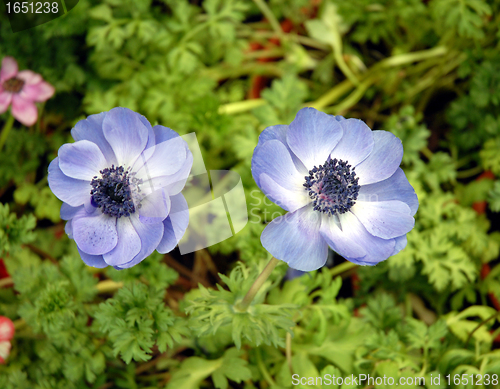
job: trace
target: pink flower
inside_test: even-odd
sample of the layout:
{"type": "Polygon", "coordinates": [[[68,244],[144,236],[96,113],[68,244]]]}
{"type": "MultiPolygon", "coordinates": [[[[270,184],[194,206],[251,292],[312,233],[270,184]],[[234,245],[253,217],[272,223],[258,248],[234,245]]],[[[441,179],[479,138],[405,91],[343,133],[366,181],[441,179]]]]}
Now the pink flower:
{"type": "Polygon", "coordinates": [[[14,330],[14,325],[12,321],[8,318],[0,315],[0,364],[4,363],[10,352],[11,346],[10,340],[13,338],[15,329],[14,330]]]}
{"type": "Polygon", "coordinates": [[[38,115],[37,107],[33,102],[43,102],[53,96],[55,90],[53,86],[43,80],[42,76],[29,70],[18,71],[18,65],[14,58],[10,57],[3,57],[0,73],[0,114],[4,113],[12,102],[12,114],[18,121],[27,126],[31,126],[37,121],[38,115]]]}

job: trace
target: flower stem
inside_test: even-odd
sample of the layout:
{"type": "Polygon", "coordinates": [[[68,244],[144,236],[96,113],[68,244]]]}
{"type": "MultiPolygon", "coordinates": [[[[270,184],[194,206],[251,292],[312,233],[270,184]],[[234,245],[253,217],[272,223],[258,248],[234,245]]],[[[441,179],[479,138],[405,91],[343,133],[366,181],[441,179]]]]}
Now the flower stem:
{"type": "Polygon", "coordinates": [[[355,268],[359,266],[358,265],[354,263],[347,261],[343,263],[332,268],[331,270],[331,274],[332,278],[338,275],[347,271],[355,268]]]}
{"type": "Polygon", "coordinates": [[[123,282],[116,282],[112,280],[104,280],[99,282],[96,286],[98,293],[110,293],[114,292],[123,287],[123,282]]]}
{"type": "Polygon", "coordinates": [[[241,302],[237,305],[237,309],[242,312],[246,311],[249,306],[260,289],[274,269],[279,262],[280,261],[273,256],[264,269],[261,273],[257,278],[241,302]]]}
{"type": "Polygon", "coordinates": [[[5,143],[12,127],[14,122],[14,118],[12,114],[11,114],[5,123],[0,136],[0,151],[2,150],[3,146],[5,143]]]}

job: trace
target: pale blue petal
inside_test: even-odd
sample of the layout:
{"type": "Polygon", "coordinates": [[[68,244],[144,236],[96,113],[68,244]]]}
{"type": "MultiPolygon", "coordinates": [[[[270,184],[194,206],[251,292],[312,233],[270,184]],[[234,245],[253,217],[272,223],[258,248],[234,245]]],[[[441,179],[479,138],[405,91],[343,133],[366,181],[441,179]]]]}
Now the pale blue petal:
{"type": "Polygon", "coordinates": [[[361,186],[358,197],[358,201],[366,201],[370,202],[396,200],[404,202],[410,207],[412,217],[416,213],[419,203],[415,191],[408,181],[402,169],[398,168],[394,174],[389,178],[373,184],[365,185],[361,186]]]}
{"type": "Polygon", "coordinates": [[[343,130],[343,136],[337,145],[333,150],[331,154],[332,159],[336,158],[348,162],[351,166],[355,166],[367,158],[372,151],[374,143],[371,129],[362,121],[358,119],[345,119],[339,122],[343,130]]]}
{"type": "Polygon", "coordinates": [[[298,270],[307,271],[315,270],[321,267],[326,263],[328,252],[328,247],[325,241],[321,236],[319,232],[321,223],[321,218],[318,212],[313,212],[311,206],[307,206],[293,212],[279,217],[270,222],[264,230],[261,236],[261,241],[265,249],[271,253],[276,258],[288,263],[290,267],[298,270]]]}
{"type": "Polygon", "coordinates": [[[80,249],[88,254],[95,255],[102,255],[112,250],[117,245],[118,239],[116,228],[116,218],[97,212],[96,214],[89,216],[75,217],[72,222],[74,239],[80,249]]]}
{"type": "Polygon", "coordinates": [[[343,227],[336,215],[330,216],[322,213],[322,221],[320,231],[320,233],[327,243],[333,250],[347,259],[350,258],[361,258],[367,255],[366,249],[358,241],[359,237],[351,231],[348,227],[350,219],[355,218],[349,211],[342,216],[345,225],[343,227]]]}
{"type": "Polygon", "coordinates": [[[171,197],[171,206],[170,213],[163,223],[164,227],[164,231],[162,239],[157,248],[157,251],[164,254],[173,250],[182,238],[186,230],[189,223],[189,214],[188,205],[182,193],[171,197]]]}
{"type": "Polygon", "coordinates": [[[85,203],[90,201],[90,189],[91,191],[90,181],[87,181],[71,178],[65,175],[61,170],[59,166],[59,157],[56,157],[50,164],[48,170],[48,183],[51,190],[59,199],[73,207],[77,207],[85,203]]]}
{"type": "Polygon", "coordinates": [[[163,189],[158,189],[144,198],[137,207],[139,215],[140,221],[145,224],[152,224],[161,223],[168,215],[170,210],[171,202],[169,197],[167,193],[165,193],[163,189]]]}
{"type": "MultiPolygon", "coordinates": [[[[328,232],[326,228],[322,229],[322,234],[325,238],[328,234],[329,240],[329,244],[334,243],[331,247],[339,254],[351,262],[361,265],[374,265],[388,258],[394,252],[395,244],[395,239],[383,239],[371,235],[357,218],[357,217],[350,212],[338,215],[343,234],[339,235],[335,230],[328,232]],[[361,248],[359,249],[353,249],[348,246],[350,242],[361,248]],[[364,252],[366,255],[357,257],[357,254],[361,254],[364,252]],[[345,240],[341,242],[337,241],[339,237],[345,240]],[[333,238],[336,242],[330,242],[333,238]],[[360,250],[358,253],[354,250],[360,250]]],[[[323,228],[325,223],[323,220],[322,226],[323,228]]]]}
{"type": "Polygon", "coordinates": [[[355,166],[356,177],[359,177],[359,185],[365,185],[375,183],[386,179],[390,177],[395,173],[401,162],[403,154],[403,148],[401,140],[391,133],[386,131],[372,131],[374,143],[373,149],[369,156],[362,162],[355,166]]]}
{"type": "Polygon", "coordinates": [[[148,129],[143,123],[140,115],[126,108],[118,107],[109,111],[103,121],[103,132],[106,139],[112,147],[117,160],[118,165],[127,167],[132,165],[144,149],[148,141],[148,129]]]}
{"type": "Polygon", "coordinates": [[[75,143],[62,145],[58,151],[59,161],[59,166],[64,175],[72,178],[90,182],[94,176],[98,176],[100,171],[108,166],[108,162],[107,162],[99,148],[96,144],[86,140],[82,140],[75,143]]]}
{"type": "Polygon", "coordinates": [[[330,154],[342,137],[343,131],[340,123],[332,116],[316,110],[313,108],[303,108],[297,114],[295,118],[290,125],[287,134],[287,142],[290,148],[297,157],[301,160],[305,167],[309,170],[316,166],[323,165],[327,160],[330,154]]]}
{"type": "Polygon", "coordinates": [[[252,174],[256,182],[260,187],[260,178],[261,174],[265,173],[272,179],[285,189],[296,191],[303,187],[305,180],[305,176],[298,171],[293,163],[289,152],[285,146],[279,140],[271,140],[266,142],[261,146],[255,149],[252,160],[252,174]]]}
{"type": "Polygon", "coordinates": [[[370,234],[385,239],[392,239],[404,235],[413,229],[415,221],[411,215],[411,211],[408,205],[400,201],[390,201],[368,202],[358,201],[350,210],[360,221],[370,234]]]}
{"type": "Polygon", "coordinates": [[[281,142],[286,147],[289,152],[297,170],[304,176],[308,174],[308,170],[295,154],[291,150],[288,145],[286,138],[286,135],[289,129],[289,125],[275,125],[267,128],[263,130],[259,137],[257,148],[261,146],[266,142],[270,140],[277,140],[281,142]]]}
{"type": "Polygon", "coordinates": [[[113,151],[110,145],[104,136],[102,127],[104,118],[106,117],[107,112],[101,112],[103,113],[88,116],[87,118],[76,123],[75,127],[70,131],[75,141],[87,140],[92,142],[97,145],[108,162],[110,167],[112,164],[117,165],[117,161],[113,151]]]}
{"type": "Polygon", "coordinates": [[[311,202],[307,192],[304,187],[293,190],[284,188],[278,184],[265,173],[260,174],[260,186],[262,190],[269,199],[277,205],[286,210],[292,212],[306,205],[311,202]]]}
{"type": "Polygon", "coordinates": [[[118,241],[115,247],[110,251],[106,253],[103,253],[103,257],[106,263],[113,266],[120,266],[132,260],[141,250],[141,240],[132,223],[129,217],[120,217],[117,221],[116,226],[118,241]]]}

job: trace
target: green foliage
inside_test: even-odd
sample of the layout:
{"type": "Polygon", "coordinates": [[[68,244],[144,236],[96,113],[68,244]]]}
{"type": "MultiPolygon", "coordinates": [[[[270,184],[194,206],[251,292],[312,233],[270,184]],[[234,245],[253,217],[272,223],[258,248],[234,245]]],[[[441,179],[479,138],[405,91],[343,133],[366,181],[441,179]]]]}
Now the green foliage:
{"type": "Polygon", "coordinates": [[[157,344],[159,352],[165,352],[168,347],[173,347],[175,342],[180,342],[182,330],[177,326],[175,317],[169,308],[164,305],[163,300],[164,291],[147,287],[143,284],[138,283],[120,289],[113,299],[109,299],[99,305],[95,313],[96,320],[95,325],[101,332],[108,335],[113,345],[114,354],[122,357],[127,364],[133,359],[137,361],[145,361],[150,359],[153,345],[157,344]]]}
{"type": "Polygon", "coordinates": [[[495,137],[497,138],[490,139],[484,144],[484,148],[481,150],[480,155],[483,167],[486,169],[491,170],[496,176],[500,175],[500,159],[498,151],[500,147],[500,137],[495,137]]]}
{"type": "Polygon", "coordinates": [[[128,285],[132,284],[139,280],[145,281],[150,287],[159,290],[163,290],[174,283],[178,278],[178,274],[176,271],[162,263],[162,257],[159,253],[155,252],[144,261],[140,267],[136,266],[131,268],[127,271],[111,269],[107,272],[110,278],[118,282],[123,282],[128,285]]]}
{"type": "Polygon", "coordinates": [[[14,251],[22,244],[27,243],[35,239],[35,235],[32,231],[36,224],[36,218],[32,215],[24,215],[19,218],[18,219],[15,213],[10,213],[10,209],[8,204],[0,204],[0,255],[2,256],[9,252],[14,251]]]}
{"type": "Polygon", "coordinates": [[[409,36],[410,39],[420,38],[429,26],[425,19],[429,12],[421,1],[415,0],[408,1],[398,0],[385,0],[381,1],[365,0],[358,0],[347,2],[339,0],[332,0],[338,7],[338,11],[344,21],[352,30],[349,35],[352,40],[356,42],[363,43],[370,41],[374,43],[378,43],[382,40],[392,43],[399,43],[401,31],[419,22],[420,30],[412,29],[411,34],[419,34],[415,37],[409,36]]]}
{"type": "Polygon", "coordinates": [[[253,302],[247,310],[243,311],[238,308],[238,304],[243,298],[258,274],[257,268],[249,269],[241,264],[232,270],[229,277],[220,274],[229,291],[217,284],[218,290],[210,290],[200,285],[199,296],[188,302],[186,311],[190,316],[190,327],[197,336],[214,335],[219,331],[226,331],[231,332],[233,340],[238,349],[242,347],[242,341],[246,339],[253,347],[262,344],[284,345],[284,332],[290,332],[295,323],[291,320],[291,311],[295,306],[291,304],[271,305],[262,303],[266,290],[272,285],[269,281],[260,289],[253,302]]]}
{"type": "Polygon", "coordinates": [[[484,32],[483,27],[485,23],[485,17],[491,15],[492,11],[488,3],[482,0],[433,0],[431,3],[432,13],[436,20],[444,21],[443,28],[450,28],[457,32],[459,36],[476,39],[480,39],[484,37],[484,32]]]}
{"type": "Polygon", "coordinates": [[[60,219],[59,212],[62,202],[54,196],[49,187],[45,186],[40,190],[35,184],[24,184],[19,186],[14,193],[14,198],[17,204],[24,205],[28,203],[34,208],[35,216],[39,219],[47,218],[53,222],[56,222],[60,219]]]}
{"type": "MultiPolygon", "coordinates": [[[[158,0],[87,0],[65,15],[41,26],[12,34],[6,14],[0,12],[0,57],[15,56],[20,68],[36,71],[57,88],[55,97],[38,106],[39,122],[28,130],[16,121],[0,153],[0,255],[12,279],[0,279],[0,313],[11,318],[17,326],[10,356],[0,367],[0,389],[159,388],[292,388],[292,373],[306,378],[329,374],[342,377],[366,373],[373,377],[433,377],[451,374],[491,374],[500,372],[496,300],[500,300],[499,232],[491,213],[500,211],[500,121],[499,0],[324,0],[320,2],[304,0],[158,0]],[[71,141],[70,130],[79,119],[122,105],[142,113],[153,123],[171,127],[182,134],[195,131],[207,169],[232,169],[241,175],[249,211],[249,224],[233,237],[209,248],[206,262],[174,251],[169,260],[178,261],[178,273],[166,265],[163,254],[154,253],[139,265],[123,270],[90,268],[82,262],[59,217],[60,204],[46,184],[48,165],[61,145],[71,141]],[[342,272],[326,268],[294,278],[278,265],[245,312],[239,305],[269,257],[259,238],[267,222],[286,212],[265,198],[251,177],[251,158],[260,133],[269,125],[289,124],[302,106],[313,106],[328,113],[360,118],[375,130],[389,130],[404,142],[403,168],[420,201],[406,249],[378,265],[342,272]],[[483,169],[492,172],[497,178],[475,180],[483,169]],[[478,202],[486,201],[488,212],[482,214],[478,202]]],[[[11,113],[0,114],[0,129],[11,113]]]]}
{"type": "Polygon", "coordinates": [[[427,139],[430,134],[430,132],[425,125],[419,123],[422,119],[422,114],[416,114],[413,106],[405,106],[397,114],[390,117],[385,124],[384,129],[391,132],[398,137],[402,141],[404,150],[403,159],[403,163],[406,164],[416,163],[420,158],[419,152],[425,147],[427,146],[427,139]]]}

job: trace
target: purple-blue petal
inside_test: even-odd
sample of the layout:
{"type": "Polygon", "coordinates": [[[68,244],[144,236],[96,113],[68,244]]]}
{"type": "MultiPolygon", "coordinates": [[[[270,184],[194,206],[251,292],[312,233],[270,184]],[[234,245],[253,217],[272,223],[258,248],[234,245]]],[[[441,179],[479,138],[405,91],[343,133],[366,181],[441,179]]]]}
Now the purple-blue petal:
{"type": "Polygon", "coordinates": [[[392,201],[366,202],[358,201],[350,210],[360,221],[370,234],[385,239],[392,239],[404,235],[413,229],[415,221],[411,215],[411,211],[408,205],[403,202],[394,200],[392,201]]]}
{"type": "Polygon", "coordinates": [[[99,171],[109,166],[108,163],[97,145],[87,140],[83,140],[70,144],[65,144],[60,147],[58,152],[59,166],[64,175],[72,178],[90,182],[93,178],[95,176],[99,175],[99,171]]]}
{"type": "Polygon", "coordinates": [[[126,108],[118,107],[109,111],[103,121],[103,130],[104,136],[113,149],[118,164],[122,166],[129,166],[133,164],[137,158],[145,148],[148,141],[148,129],[141,120],[141,115],[126,108]]]}
{"type": "Polygon", "coordinates": [[[256,182],[260,187],[260,178],[261,174],[265,173],[272,179],[285,189],[296,190],[302,188],[306,177],[297,170],[287,149],[279,140],[271,140],[266,142],[261,146],[255,149],[252,160],[252,174],[256,182]]]}
{"type": "Polygon", "coordinates": [[[96,255],[101,255],[109,252],[117,245],[118,237],[116,227],[116,218],[101,213],[97,213],[89,216],[77,216],[72,220],[73,232],[73,237],[79,248],[87,254],[96,255]]]}
{"type": "Polygon", "coordinates": [[[362,121],[358,119],[345,119],[339,122],[343,130],[343,136],[331,153],[331,159],[336,158],[348,162],[351,166],[355,166],[367,158],[372,151],[374,143],[371,129],[362,121]]]}
{"type": "Polygon", "coordinates": [[[117,219],[116,227],[118,239],[115,247],[107,253],[103,253],[103,257],[106,263],[113,266],[120,266],[130,261],[140,252],[141,246],[141,240],[134,227],[129,217],[121,217],[117,219]]]}
{"type": "Polygon", "coordinates": [[[145,147],[146,149],[155,145],[156,143],[156,139],[155,134],[153,128],[147,118],[142,115],[139,115],[139,118],[146,128],[147,128],[148,132],[148,140],[145,147]]]}
{"type": "Polygon", "coordinates": [[[77,213],[81,211],[83,207],[84,206],[73,207],[67,204],[68,203],[63,203],[61,207],[60,214],[61,219],[65,220],[69,220],[75,217],[77,213]]]}
{"type": "Polygon", "coordinates": [[[158,246],[162,238],[164,230],[164,224],[160,222],[156,224],[144,224],[136,217],[131,217],[130,219],[141,241],[141,250],[132,260],[114,268],[120,269],[129,268],[139,263],[149,256],[158,246]]]}
{"type": "Polygon", "coordinates": [[[332,116],[316,110],[313,108],[303,108],[297,114],[295,118],[290,125],[287,134],[287,142],[291,150],[301,161],[308,170],[312,169],[315,165],[318,166],[324,164],[330,154],[342,137],[343,133],[342,127],[338,121],[332,116]]]}
{"type": "Polygon", "coordinates": [[[358,199],[360,201],[366,201],[370,202],[375,201],[383,201],[396,200],[404,202],[410,207],[412,217],[416,213],[419,203],[415,191],[408,181],[402,169],[398,168],[392,176],[382,181],[372,184],[366,185],[362,185],[359,192],[358,199]]]}
{"type": "Polygon", "coordinates": [[[179,134],[173,130],[167,127],[159,125],[157,125],[153,127],[155,138],[156,145],[157,144],[162,143],[179,136],[179,134]]]}
{"type": "Polygon", "coordinates": [[[401,162],[403,154],[403,148],[401,140],[391,133],[386,131],[372,131],[374,143],[373,149],[369,156],[362,162],[354,167],[357,177],[359,177],[359,184],[362,185],[372,184],[386,179],[392,176],[398,168],[401,162]]]}
{"type": "Polygon", "coordinates": [[[88,116],[87,118],[76,123],[75,127],[70,131],[75,141],[87,140],[92,142],[97,145],[108,162],[110,167],[112,164],[117,165],[117,161],[114,153],[110,145],[104,136],[102,127],[104,119],[106,116],[107,112],[101,112],[103,113],[88,116]]]}
{"type": "Polygon", "coordinates": [[[68,220],[65,226],[65,231],[69,238],[72,239],[73,239],[73,233],[72,224],[72,220],[68,220]]]}
{"type": "Polygon", "coordinates": [[[319,213],[312,211],[312,206],[307,206],[300,209],[277,218],[270,222],[264,230],[261,236],[261,241],[264,248],[268,251],[276,258],[288,263],[290,267],[298,270],[307,271],[315,270],[321,267],[326,263],[328,252],[328,245],[319,233],[321,222],[321,218],[319,213]]]}
{"type": "Polygon", "coordinates": [[[171,197],[171,207],[169,216],[163,221],[164,229],[163,236],[157,248],[157,251],[164,254],[169,252],[175,248],[183,236],[189,223],[189,214],[188,205],[183,195],[182,194],[178,194],[171,197]]]}
{"type": "Polygon", "coordinates": [[[71,178],[65,175],[61,170],[59,166],[59,157],[56,157],[50,164],[48,170],[48,183],[51,190],[59,199],[73,207],[77,207],[89,201],[90,197],[90,181],[87,181],[71,178]]]}
{"type": "Polygon", "coordinates": [[[84,252],[78,248],[78,251],[84,263],[89,266],[97,268],[104,268],[108,266],[108,265],[104,260],[102,255],[91,255],[84,252]]]}
{"type": "Polygon", "coordinates": [[[395,247],[393,253],[390,255],[393,256],[397,254],[406,247],[407,243],[407,237],[408,236],[405,235],[395,238],[395,247]]]}
{"type": "Polygon", "coordinates": [[[134,165],[133,169],[137,174],[137,178],[143,179],[145,181],[153,178],[171,175],[176,173],[183,168],[190,152],[186,142],[180,137],[176,137],[157,144],[144,151],[144,152],[134,165]]]}

